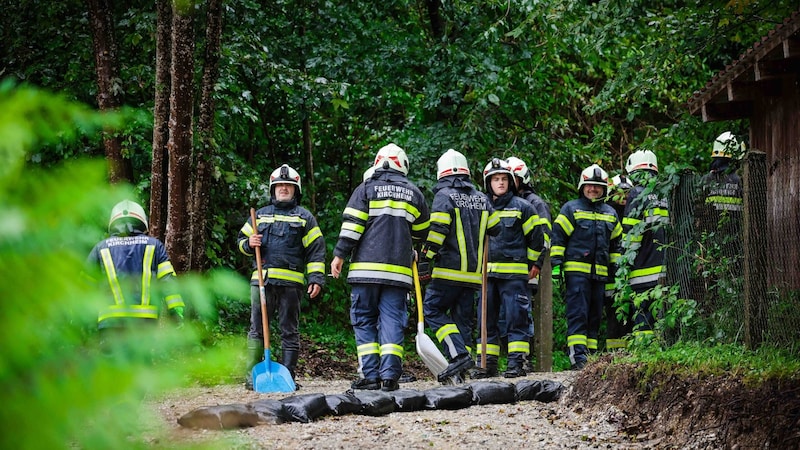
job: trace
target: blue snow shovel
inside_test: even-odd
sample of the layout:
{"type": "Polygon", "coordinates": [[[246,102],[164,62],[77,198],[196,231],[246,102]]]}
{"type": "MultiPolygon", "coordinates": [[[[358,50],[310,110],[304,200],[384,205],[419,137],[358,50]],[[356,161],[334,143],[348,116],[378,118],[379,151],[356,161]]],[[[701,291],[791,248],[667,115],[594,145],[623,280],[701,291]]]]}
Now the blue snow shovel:
{"type": "MultiPolygon", "coordinates": [[[[266,297],[262,269],[260,246],[255,247],[258,276],[262,324],[264,340],[264,361],[256,364],[252,369],[253,388],[257,392],[261,393],[284,392],[293,392],[297,389],[292,376],[288,369],[284,366],[271,360],[271,355],[269,335],[269,323],[267,313],[266,297]]],[[[257,224],[256,220],[255,209],[251,208],[250,212],[254,233],[257,232],[257,224]]]]}

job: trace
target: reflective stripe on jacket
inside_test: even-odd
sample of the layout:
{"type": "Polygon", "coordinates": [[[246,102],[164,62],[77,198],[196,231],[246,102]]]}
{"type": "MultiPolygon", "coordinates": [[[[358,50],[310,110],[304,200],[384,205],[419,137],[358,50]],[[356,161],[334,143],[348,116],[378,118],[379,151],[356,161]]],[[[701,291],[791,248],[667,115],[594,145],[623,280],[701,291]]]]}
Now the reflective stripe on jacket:
{"type": "MultiPolygon", "coordinates": [[[[98,327],[103,328],[122,325],[130,319],[144,319],[157,320],[159,315],[159,302],[152,302],[153,280],[160,282],[173,280],[176,276],[172,264],[168,258],[165,247],[160,240],[142,233],[124,237],[113,236],[98,243],[92,250],[88,258],[88,264],[101,268],[111,293],[110,298],[113,302],[100,311],[98,317],[98,327]]],[[[163,297],[168,309],[185,306],[181,296],[173,283],[164,283],[160,288],[159,292],[163,297]]]]}
{"type": "MultiPolygon", "coordinates": [[[[323,236],[315,218],[307,209],[297,205],[295,201],[287,202],[272,201],[270,205],[263,207],[256,211],[257,233],[262,235],[261,248],[262,268],[265,284],[284,286],[303,286],[308,278],[308,282],[322,286],[325,282],[325,264],[326,248],[323,236]]],[[[240,229],[237,242],[240,252],[248,256],[253,256],[256,252],[249,246],[249,238],[254,232],[250,218],[240,229]]],[[[258,285],[258,274],[254,257],[251,285],[258,285]]]]}
{"type": "Polygon", "coordinates": [[[535,209],[531,203],[510,193],[493,200],[493,206],[500,223],[498,234],[490,238],[490,249],[488,267],[488,277],[504,279],[521,279],[527,281],[529,271],[534,265],[538,266],[541,253],[545,249],[543,228],[535,209]]]}
{"type": "Polygon", "coordinates": [[[426,236],[430,223],[429,209],[421,191],[401,173],[390,169],[381,169],[354,190],[342,215],[343,219],[334,255],[343,258],[351,257],[347,279],[349,283],[372,283],[387,284],[411,289],[413,285],[411,266],[413,255],[413,240],[422,240],[426,236]]]}
{"type": "Polygon", "coordinates": [[[661,278],[665,277],[664,254],[664,248],[659,248],[667,243],[665,226],[669,223],[668,203],[667,199],[660,199],[656,193],[644,193],[645,188],[641,186],[635,186],[628,194],[623,221],[623,230],[625,235],[622,245],[624,249],[632,249],[636,251],[636,256],[630,269],[628,281],[633,289],[640,291],[655,286],[661,278]],[[643,222],[643,227],[633,228],[643,222]]]}
{"type": "Polygon", "coordinates": [[[622,229],[617,215],[612,207],[601,201],[593,202],[582,196],[580,198],[570,201],[563,205],[553,225],[551,256],[553,266],[562,265],[563,271],[582,275],[592,279],[605,280],[614,277],[609,272],[609,266],[615,262],[619,256],[619,247],[622,235],[622,229]]]}

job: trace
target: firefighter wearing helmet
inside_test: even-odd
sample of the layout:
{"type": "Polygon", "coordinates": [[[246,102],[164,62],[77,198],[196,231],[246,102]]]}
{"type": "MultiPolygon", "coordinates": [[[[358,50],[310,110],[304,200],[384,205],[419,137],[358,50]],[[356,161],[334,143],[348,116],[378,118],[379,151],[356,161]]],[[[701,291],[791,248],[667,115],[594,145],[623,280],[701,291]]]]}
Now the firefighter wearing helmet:
{"type": "Polygon", "coordinates": [[[370,179],[358,186],[351,195],[342,215],[343,219],[331,266],[331,274],[337,278],[341,275],[345,258],[350,260],[347,282],[351,285],[351,299],[350,316],[357,346],[359,378],[350,385],[354,389],[394,391],[399,388],[398,381],[402,373],[404,331],[407,321],[406,299],[413,285],[411,264],[415,256],[413,247],[414,241],[421,241],[427,234],[430,223],[430,216],[426,200],[418,187],[408,180],[409,161],[404,150],[391,142],[378,151],[373,164],[375,169],[370,179]]]}
{"type": "Polygon", "coordinates": [[[582,171],[578,183],[579,197],[564,204],[553,224],[551,256],[554,275],[563,281],[566,294],[567,334],[568,354],[572,370],[580,370],[585,366],[589,354],[596,351],[603,309],[605,285],[614,275],[610,271],[619,256],[619,246],[622,235],[622,228],[617,215],[613,208],[604,202],[608,185],[608,175],[599,165],[593,164],[582,171]]]}
{"type": "MultiPolygon", "coordinates": [[[[545,244],[545,251],[541,252],[537,267],[542,267],[548,254],[551,243],[552,217],[550,206],[533,190],[531,172],[527,165],[522,159],[513,156],[506,159],[514,176],[517,193],[517,195],[531,203],[534,207],[539,217],[539,223],[537,226],[541,227],[544,236],[545,244]]],[[[532,302],[538,291],[540,277],[537,276],[530,279],[528,283],[530,297],[532,302]]],[[[529,359],[528,370],[534,370],[532,363],[532,359],[529,359]]],[[[505,338],[504,328],[501,321],[501,335],[505,338]]],[[[531,328],[530,333],[533,336],[533,320],[531,320],[531,328]]],[[[533,345],[533,338],[530,343],[533,345]]]]}
{"type": "Polygon", "coordinates": [[[100,284],[106,283],[108,288],[108,303],[99,313],[97,326],[100,332],[101,344],[105,351],[109,351],[116,334],[125,329],[142,324],[158,325],[160,304],[162,300],[173,318],[179,322],[183,320],[184,303],[175,283],[176,273],[168,257],[165,246],[159,239],[147,235],[148,221],[144,209],[136,202],[124,199],[113,207],[110,215],[108,229],[110,236],[94,246],[88,258],[88,262],[98,275],[103,274],[95,280],[100,284]],[[160,292],[164,294],[162,299],[151,299],[152,292],[160,292]]]}
{"type": "Polygon", "coordinates": [[[702,177],[701,182],[703,189],[703,196],[705,204],[717,214],[711,214],[710,219],[718,218],[722,213],[729,212],[740,216],[743,208],[742,197],[742,185],[741,178],[732,170],[731,163],[734,157],[742,156],[745,150],[744,143],[740,143],[736,136],[729,132],[725,132],[718,136],[713,143],[711,152],[712,160],[709,172],[702,177]]]}
{"type": "MultiPolygon", "coordinates": [[[[617,310],[614,306],[614,298],[616,291],[615,279],[612,277],[606,284],[604,305],[606,317],[606,349],[610,351],[627,348],[627,341],[623,338],[632,332],[633,328],[631,321],[621,321],[617,316],[617,310]]],[[[624,218],[624,212],[627,201],[628,195],[633,187],[633,183],[627,175],[623,174],[619,174],[609,179],[609,188],[606,202],[614,209],[619,218],[624,218]]],[[[616,265],[609,270],[611,274],[616,274],[616,265]]]]}
{"type": "MultiPolygon", "coordinates": [[[[634,181],[634,186],[628,194],[624,211],[623,226],[625,237],[623,244],[623,250],[634,250],[635,256],[628,274],[628,283],[634,294],[642,294],[662,282],[665,276],[664,253],[664,246],[667,242],[666,227],[669,223],[668,200],[662,197],[653,189],[657,181],[658,167],[656,155],[649,149],[638,149],[629,158],[626,170],[630,179],[634,181]]],[[[655,317],[650,308],[651,301],[645,298],[637,308],[631,307],[632,317],[628,318],[633,324],[633,337],[638,338],[652,336],[655,317]]]]}
{"type": "Polygon", "coordinates": [[[254,257],[256,248],[261,247],[261,267],[256,267],[256,258],[253,259],[253,271],[251,277],[251,320],[247,338],[248,357],[245,383],[246,389],[253,390],[252,368],[264,358],[264,340],[258,270],[262,271],[267,301],[267,314],[270,319],[278,321],[281,335],[282,362],[294,379],[300,351],[300,338],[298,330],[300,303],[306,293],[312,298],[316,298],[320,293],[325,280],[326,245],[316,219],[308,210],[299,205],[302,191],[301,178],[298,172],[284,163],[272,172],[269,179],[270,203],[255,211],[256,224],[249,218],[240,229],[237,241],[237,250],[249,257],[254,257]]]}
{"type": "Polygon", "coordinates": [[[479,310],[478,319],[481,324],[485,323],[487,328],[487,342],[480,342],[480,356],[485,352],[481,346],[485,346],[486,361],[485,368],[473,372],[472,378],[483,378],[496,376],[500,351],[499,313],[503,310],[508,339],[507,354],[507,369],[504,374],[507,379],[526,375],[524,366],[530,353],[531,325],[531,309],[528,286],[528,280],[537,276],[540,270],[539,257],[545,248],[543,232],[535,209],[531,203],[515,195],[514,175],[509,164],[501,159],[493,158],[483,170],[484,184],[500,222],[499,233],[489,239],[489,252],[487,269],[486,304],[486,318],[479,310]]]}
{"type": "Polygon", "coordinates": [[[462,153],[449,148],[437,161],[437,183],[434,189],[430,230],[421,253],[422,258],[435,261],[432,279],[426,290],[423,305],[423,311],[427,325],[432,329],[443,348],[449,364],[436,378],[441,382],[463,382],[466,372],[475,365],[470,354],[474,345],[473,339],[476,296],[482,285],[482,266],[485,235],[498,232],[499,219],[491,213],[491,201],[486,195],[478,191],[470,180],[470,170],[466,159],[462,153]]]}

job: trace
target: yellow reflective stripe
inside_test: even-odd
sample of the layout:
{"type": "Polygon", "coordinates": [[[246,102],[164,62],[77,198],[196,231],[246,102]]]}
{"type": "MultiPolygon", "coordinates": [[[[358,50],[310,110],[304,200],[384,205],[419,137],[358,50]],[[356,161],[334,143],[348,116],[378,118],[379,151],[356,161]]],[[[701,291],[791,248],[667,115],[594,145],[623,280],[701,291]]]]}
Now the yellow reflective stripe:
{"type": "MultiPolygon", "coordinates": [[[[157,280],[169,275],[176,275],[172,264],[170,261],[166,261],[158,265],[157,271],[157,280]]],[[[152,256],[150,261],[147,266],[149,271],[152,263],[152,256]]]]}
{"type": "MultiPolygon", "coordinates": [[[[500,223],[500,218],[497,213],[497,211],[495,211],[495,212],[489,215],[487,225],[484,229],[488,228],[492,228],[496,226],[500,223]]],[[[488,214],[488,212],[485,213],[488,214]]]]}
{"type": "Polygon", "coordinates": [[[445,237],[446,236],[442,234],[431,230],[428,234],[427,240],[432,243],[439,245],[442,245],[444,241],[445,237]]]}
{"type": "Polygon", "coordinates": [[[571,236],[574,230],[574,227],[567,217],[561,214],[555,219],[555,224],[561,226],[567,236],[571,236]]]}
{"type": "Polygon", "coordinates": [[[262,216],[257,218],[257,224],[270,224],[278,222],[299,223],[304,226],[308,222],[300,216],[274,214],[270,215],[262,216]]]}
{"type": "Polygon", "coordinates": [[[617,221],[611,235],[611,239],[615,239],[621,236],[623,232],[622,226],[617,221]]]}
{"type": "Polygon", "coordinates": [[[246,222],[242,228],[241,227],[241,231],[245,236],[250,237],[253,233],[254,230],[252,226],[249,222],[246,222]]]}
{"type": "Polygon", "coordinates": [[[317,239],[322,237],[321,231],[319,227],[314,227],[305,235],[302,241],[304,248],[306,248],[317,239]]]}
{"type": "Polygon", "coordinates": [[[288,270],[289,269],[273,268],[268,268],[268,278],[285,280],[295,282],[300,284],[304,283],[304,274],[300,272],[288,270]]]}
{"type": "Polygon", "coordinates": [[[389,355],[393,355],[403,359],[404,354],[404,350],[402,346],[395,344],[384,344],[380,346],[380,355],[382,356],[389,355]]]}
{"type": "Polygon", "coordinates": [[[430,227],[430,221],[423,221],[425,222],[418,223],[414,223],[412,226],[412,231],[421,231],[426,229],[430,227]]]}
{"type": "Polygon", "coordinates": [[[119,305],[125,303],[123,293],[119,283],[114,264],[109,250],[108,248],[99,250],[102,258],[106,274],[112,293],[115,303],[119,305]]]}
{"type": "MultiPolygon", "coordinates": [[[[499,345],[495,344],[486,344],[486,354],[490,356],[499,356],[501,349],[499,345]]],[[[479,343],[476,350],[479,355],[482,354],[483,344],[479,343]]]]}
{"type": "Polygon", "coordinates": [[[660,274],[664,270],[664,266],[659,265],[653,267],[637,269],[630,272],[630,277],[635,277],[647,275],[660,274]]]}
{"type": "Polygon", "coordinates": [[[589,338],[587,340],[587,348],[591,350],[596,350],[598,347],[598,343],[597,339],[589,338]]]}
{"type": "Polygon", "coordinates": [[[528,267],[526,263],[519,263],[497,262],[489,262],[487,266],[489,273],[521,274],[528,274],[528,267]]]}
{"type": "Polygon", "coordinates": [[[642,338],[651,336],[654,334],[653,330],[637,330],[633,332],[633,336],[636,338],[642,338]]]}
{"type": "Polygon", "coordinates": [[[554,257],[562,257],[564,256],[565,248],[564,246],[557,245],[553,245],[551,249],[551,256],[554,257]]]}
{"type": "Polygon", "coordinates": [[[363,234],[365,227],[365,225],[346,221],[342,223],[341,232],[350,231],[360,234],[363,234]]]}
{"type": "Polygon", "coordinates": [[[306,265],[306,269],[308,273],[316,273],[314,272],[324,273],[325,269],[325,263],[323,262],[310,262],[306,265]]]}
{"type": "Polygon", "coordinates": [[[380,354],[379,345],[376,341],[371,343],[368,343],[357,346],[357,356],[364,356],[372,354],[380,354]]]}
{"type": "Polygon", "coordinates": [[[443,212],[435,212],[431,214],[430,221],[433,223],[437,223],[449,226],[452,220],[450,214],[443,212]]]}
{"type": "Polygon", "coordinates": [[[608,270],[606,266],[600,265],[593,265],[589,263],[580,262],[574,261],[565,261],[563,264],[563,270],[565,271],[578,272],[582,273],[591,274],[593,266],[596,274],[602,276],[607,276],[608,270]]]}
{"type": "Polygon", "coordinates": [[[459,333],[459,332],[455,324],[451,323],[444,325],[436,331],[436,337],[439,342],[442,342],[445,338],[451,334],[455,334],[459,333]]]}
{"type": "MultiPolygon", "coordinates": [[[[483,271],[482,262],[484,258],[484,252],[488,252],[488,248],[483,245],[488,243],[488,239],[486,239],[487,233],[490,226],[490,221],[491,217],[488,211],[481,211],[481,218],[479,226],[479,236],[480,238],[478,244],[478,257],[479,267],[477,271],[478,273],[482,274],[483,271]]],[[[500,223],[496,222],[495,226],[500,223]]],[[[463,270],[466,271],[466,266],[463,270]]]]}
{"type": "Polygon", "coordinates": [[[461,271],[438,267],[434,267],[432,274],[432,278],[480,285],[482,282],[482,276],[480,272],[473,272],[461,271]]]}
{"type": "Polygon", "coordinates": [[[158,319],[158,308],[154,305],[126,305],[111,305],[103,309],[98,316],[98,322],[111,318],[133,318],[158,319]]]}
{"type": "Polygon", "coordinates": [[[538,216],[533,215],[535,216],[532,216],[522,224],[523,233],[526,235],[530,234],[530,233],[538,224],[538,216]]]}
{"type": "Polygon", "coordinates": [[[630,217],[626,217],[622,220],[623,225],[630,226],[634,226],[639,223],[641,222],[641,220],[637,218],[630,217]]]}
{"type": "Polygon", "coordinates": [[[355,262],[350,264],[350,271],[362,270],[375,271],[388,272],[411,276],[412,272],[410,268],[404,266],[384,263],[368,262],[355,262]]]}
{"type": "Polygon", "coordinates": [[[408,202],[391,199],[386,199],[384,200],[373,200],[369,202],[369,215],[375,217],[375,216],[388,215],[396,217],[404,217],[409,223],[413,223],[420,214],[418,209],[408,202]]]}
{"type": "Polygon", "coordinates": [[[461,219],[460,209],[455,209],[456,219],[456,237],[458,244],[460,263],[460,270],[465,272],[468,268],[468,261],[467,256],[466,241],[464,233],[463,223],[461,219]]]}
{"type": "Polygon", "coordinates": [[[569,335],[567,338],[567,342],[568,346],[582,345],[586,345],[587,343],[587,339],[586,335],[569,335]]]}
{"type": "Polygon", "coordinates": [[[168,309],[171,309],[175,307],[181,307],[185,306],[185,305],[180,294],[171,294],[173,295],[168,295],[165,299],[165,301],[168,307],[168,309]]]}
{"type": "Polygon", "coordinates": [[[712,203],[731,204],[735,205],[742,204],[742,198],[737,197],[719,196],[710,196],[706,198],[705,203],[712,203]]]}
{"type": "Polygon", "coordinates": [[[627,341],[624,339],[607,339],[606,342],[606,348],[610,350],[619,349],[625,349],[627,346],[627,341]]]}
{"type": "Polygon", "coordinates": [[[617,216],[602,213],[582,211],[575,211],[574,216],[575,220],[580,219],[596,221],[614,222],[618,221],[617,216]]]}
{"type": "Polygon", "coordinates": [[[369,213],[350,207],[346,207],[342,215],[348,215],[361,220],[365,222],[369,219],[369,213]]]}
{"type": "MultiPolygon", "coordinates": [[[[155,245],[147,245],[144,253],[142,265],[141,296],[140,304],[145,305],[150,304],[150,289],[152,277],[152,265],[155,249],[155,245]]],[[[158,268],[158,279],[166,275],[166,273],[169,269],[162,267],[167,263],[161,263],[158,268]]]]}
{"type": "Polygon", "coordinates": [[[527,256],[528,260],[533,261],[537,261],[542,253],[540,251],[536,251],[529,248],[527,250],[527,256]]]}
{"type": "Polygon", "coordinates": [[[508,344],[508,353],[519,353],[530,354],[530,343],[526,341],[509,341],[508,344]]]}
{"type": "Polygon", "coordinates": [[[611,254],[610,252],[610,262],[612,263],[616,263],[621,257],[622,256],[621,253],[616,252],[612,252],[611,254]]]}
{"type": "Polygon", "coordinates": [[[513,218],[517,219],[521,218],[521,211],[517,210],[498,210],[497,213],[499,218],[513,218]]]}

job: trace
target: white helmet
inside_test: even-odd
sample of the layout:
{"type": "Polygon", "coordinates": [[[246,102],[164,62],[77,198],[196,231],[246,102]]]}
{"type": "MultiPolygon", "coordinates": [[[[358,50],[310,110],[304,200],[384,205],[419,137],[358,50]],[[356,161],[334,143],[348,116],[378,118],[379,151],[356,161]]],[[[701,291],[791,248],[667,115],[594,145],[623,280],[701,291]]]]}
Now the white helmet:
{"type": "Polygon", "coordinates": [[[286,164],[284,164],[273,171],[270,177],[269,191],[271,196],[274,197],[275,187],[276,184],[285,183],[292,184],[297,187],[295,197],[299,198],[301,191],[301,179],[298,172],[286,164]]]}
{"type": "Polygon", "coordinates": [[[453,149],[449,149],[437,160],[437,180],[447,176],[462,174],[470,176],[470,172],[467,161],[464,155],[453,149]]]}
{"type": "Polygon", "coordinates": [[[581,191],[583,186],[591,184],[602,186],[607,190],[609,182],[607,172],[598,165],[597,164],[593,164],[582,171],[579,183],[578,184],[578,190],[581,191]]]}
{"type": "Polygon", "coordinates": [[[371,178],[375,171],[375,166],[372,166],[370,167],[364,171],[363,176],[363,180],[361,181],[365,181],[371,178]]]}
{"type": "MultiPolygon", "coordinates": [[[[112,209],[109,220],[109,231],[111,231],[115,222],[122,220],[127,219],[133,222],[137,222],[145,228],[139,230],[145,232],[147,232],[148,224],[146,213],[143,208],[138,203],[128,200],[123,200],[115,205],[112,209]]],[[[134,223],[134,228],[138,228],[136,223],[134,223]]]]}
{"type": "Polygon", "coordinates": [[[393,169],[407,175],[409,170],[409,161],[404,150],[395,144],[391,143],[379,149],[373,165],[376,169],[393,169]]]}
{"type": "Polygon", "coordinates": [[[492,190],[490,181],[493,175],[500,174],[508,174],[509,190],[514,190],[514,181],[513,177],[514,175],[509,164],[505,161],[498,158],[493,158],[485,167],[483,172],[484,186],[487,192],[494,194],[492,190]]]}
{"type": "Polygon", "coordinates": [[[711,153],[712,158],[731,158],[734,156],[734,152],[740,153],[744,153],[745,146],[744,142],[740,143],[735,136],[730,132],[724,132],[717,137],[713,143],[712,154],[711,153]]]}
{"type": "Polygon", "coordinates": [[[626,165],[626,172],[629,174],[637,170],[647,169],[658,173],[657,157],[651,150],[643,149],[639,149],[632,153],[628,158],[626,165]]]}
{"type": "Polygon", "coordinates": [[[522,184],[529,185],[531,179],[530,172],[525,162],[520,159],[516,157],[509,157],[506,161],[509,165],[512,172],[515,176],[521,179],[522,184]]]}
{"type": "Polygon", "coordinates": [[[613,189],[624,190],[628,190],[633,188],[633,184],[629,178],[625,175],[620,174],[615,176],[610,180],[609,184],[609,188],[613,189]]]}

